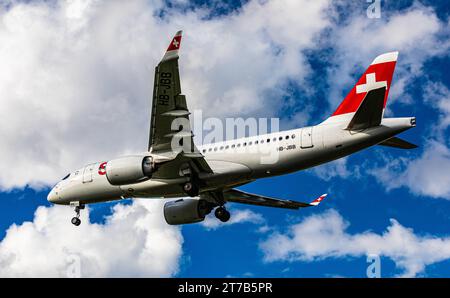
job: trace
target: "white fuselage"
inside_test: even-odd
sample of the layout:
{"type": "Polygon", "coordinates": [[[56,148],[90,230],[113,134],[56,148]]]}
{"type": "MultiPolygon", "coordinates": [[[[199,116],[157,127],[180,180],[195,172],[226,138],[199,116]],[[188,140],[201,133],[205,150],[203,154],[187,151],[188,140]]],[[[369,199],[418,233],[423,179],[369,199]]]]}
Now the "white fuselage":
{"type": "MultiPolygon", "coordinates": [[[[198,148],[213,171],[213,174],[205,174],[198,176],[205,183],[200,192],[218,189],[225,189],[245,184],[260,178],[285,174],[305,169],[337,159],[382,142],[414,126],[415,118],[385,118],[379,126],[360,131],[350,131],[345,129],[352,114],[331,117],[319,125],[286,131],[199,146],[198,148]]],[[[186,196],[181,185],[189,179],[181,175],[175,179],[149,179],[138,183],[118,186],[111,185],[106,176],[98,173],[99,163],[94,163],[70,174],[69,178],[58,183],[50,193],[48,199],[52,202],[58,204],[69,204],[74,201],[83,204],[116,200],[130,197],[151,198],[161,198],[182,197],[186,196]]]]}

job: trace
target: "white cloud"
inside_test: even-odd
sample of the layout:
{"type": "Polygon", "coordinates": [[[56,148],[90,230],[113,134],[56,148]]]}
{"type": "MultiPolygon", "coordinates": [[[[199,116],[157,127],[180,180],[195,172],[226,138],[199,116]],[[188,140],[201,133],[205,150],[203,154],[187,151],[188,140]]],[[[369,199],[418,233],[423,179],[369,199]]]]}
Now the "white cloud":
{"type": "MultiPolygon", "coordinates": [[[[415,234],[413,230],[403,226],[394,219],[391,219],[391,223],[382,234],[367,231],[367,232],[351,234],[346,231],[349,225],[336,210],[330,210],[325,213],[308,217],[301,222],[290,226],[287,232],[283,233],[278,232],[271,235],[264,241],[260,243],[260,247],[264,253],[264,257],[266,262],[283,261],[301,261],[308,262],[328,258],[361,257],[370,254],[376,254],[390,258],[395,262],[397,267],[403,270],[402,276],[415,276],[423,272],[427,265],[450,259],[450,237],[442,237],[426,236],[415,234]]],[[[360,270],[365,273],[365,267],[360,270]]]]}
{"type": "Polygon", "coordinates": [[[336,67],[330,69],[329,73],[331,90],[330,101],[332,110],[343,99],[342,91],[348,92],[355,82],[353,78],[357,66],[362,68],[358,73],[362,72],[377,55],[390,51],[399,51],[400,53],[390,95],[390,102],[398,100],[404,103],[409,103],[410,99],[404,90],[413,80],[421,75],[424,62],[430,58],[439,55],[446,54],[450,45],[447,39],[440,38],[440,34],[447,31],[447,24],[441,22],[432,8],[424,6],[416,2],[412,7],[405,11],[399,12],[382,11],[381,19],[368,19],[365,14],[353,15],[345,26],[336,27],[332,33],[335,39],[332,44],[338,54],[334,56],[333,63],[336,67]]]}
{"type": "Polygon", "coordinates": [[[446,132],[450,124],[450,91],[446,86],[439,82],[429,82],[424,89],[424,97],[426,102],[438,111],[438,116],[435,122],[429,123],[429,140],[425,143],[423,152],[419,157],[394,159],[384,158],[384,164],[369,171],[375,178],[385,186],[388,191],[395,188],[406,187],[414,194],[438,198],[450,199],[450,172],[445,170],[438,170],[450,168],[450,151],[446,137],[446,132]]]}
{"type": "Polygon", "coordinates": [[[427,144],[421,156],[411,160],[405,158],[401,159],[388,160],[385,164],[380,167],[370,170],[370,173],[389,190],[401,187],[407,187],[414,194],[427,196],[435,198],[439,198],[450,199],[450,173],[445,170],[450,168],[450,149],[446,146],[436,141],[430,141],[427,144]]]}
{"type": "Polygon", "coordinates": [[[348,158],[346,157],[312,168],[310,171],[321,179],[327,181],[329,181],[334,178],[339,177],[344,179],[352,175],[353,178],[357,178],[360,176],[358,167],[354,167],[350,169],[347,163],[348,158]]]}
{"type": "Polygon", "coordinates": [[[424,98],[426,102],[439,111],[440,115],[439,121],[433,131],[436,132],[436,137],[442,138],[442,135],[439,133],[444,133],[446,129],[450,126],[450,91],[447,86],[440,82],[430,82],[426,86],[424,93],[424,98]]]}
{"type": "Polygon", "coordinates": [[[222,227],[232,225],[244,223],[263,224],[265,220],[261,213],[256,213],[248,209],[243,209],[241,210],[234,210],[236,211],[230,210],[232,215],[229,221],[224,223],[220,221],[212,214],[206,217],[204,221],[200,223],[204,227],[209,230],[215,230],[222,227]]]}
{"type": "Polygon", "coordinates": [[[34,187],[49,186],[69,170],[73,170],[90,162],[112,158],[119,155],[146,150],[147,143],[150,101],[154,67],[161,57],[171,36],[180,28],[186,30],[180,62],[183,89],[191,109],[202,108],[208,116],[236,116],[257,115],[272,116],[283,103],[263,95],[269,90],[274,94],[282,94],[277,86],[288,77],[301,81],[310,70],[301,51],[316,45],[314,37],[329,24],[325,11],[332,1],[251,1],[238,11],[219,18],[205,20],[206,10],[200,9],[184,11],[167,9],[163,20],[156,13],[162,6],[160,1],[138,1],[74,0],[72,1],[19,3],[14,1],[8,10],[0,10],[0,91],[1,95],[0,114],[0,133],[2,137],[0,175],[0,189],[8,189],[30,185],[34,187]]]}
{"type": "Polygon", "coordinates": [[[18,226],[14,224],[9,228],[5,237],[0,243],[0,277],[67,277],[68,272],[72,273],[72,266],[74,259],[80,258],[81,277],[169,277],[177,273],[182,250],[183,239],[179,228],[167,225],[164,221],[162,211],[162,203],[145,200],[136,200],[130,205],[116,205],[111,216],[107,218],[105,224],[94,224],[89,222],[88,209],[82,212],[82,225],[76,228],[69,222],[74,213],[71,208],[57,206],[48,208],[44,207],[38,207],[33,222],[26,222],[18,226]]]}
{"type": "MultiPolygon", "coordinates": [[[[447,55],[450,44],[447,38],[442,38],[443,34],[448,34],[448,24],[440,20],[433,9],[415,2],[410,9],[400,12],[394,11],[390,12],[382,10],[381,19],[368,19],[365,14],[359,14],[355,12],[344,26],[336,26],[330,33],[332,37],[330,42],[337,54],[332,57],[330,62],[336,67],[331,67],[328,74],[330,89],[330,107],[333,111],[355,82],[354,75],[363,71],[377,55],[385,52],[398,50],[400,54],[387,108],[386,116],[391,117],[410,116],[408,115],[398,115],[394,110],[390,109],[392,103],[397,101],[407,105],[415,102],[409,92],[408,87],[413,81],[421,76],[425,76],[423,69],[424,63],[431,58],[443,55],[447,55]]],[[[388,168],[400,164],[410,163],[406,160],[398,160],[380,168],[375,172],[378,179],[384,181],[389,190],[403,185],[413,188],[413,192],[425,194],[429,193],[433,196],[447,196],[447,187],[442,184],[440,192],[430,185],[418,185],[412,180],[419,177],[419,170],[415,170],[414,164],[423,164],[432,158],[432,152],[423,154],[424,160],[411,163],[411,173],[395,172],[390,172],[388,168]]],[[[352,168],[347,165],[348,159],[342,159],[335,162],[320,166],[312,170],[318,177],[327,181],[334,177],[346,177],[354,173],[359,173],[359,168],[352,168]]],[[[439,123],[446,126],[449,121],[448,90],[439,84],[428,87],[429,93],[435,95],[424,103],[434,107],[438,105],[443,115],[439,123]],[[448,113],[443,113],[446,108],[448,113]]],[[[431,167],[427,167],[421,176],[427,181],[426,173],[431,175],[427,177],[435,177],[436,173],[431,173],[431,167]]],[[[432,159],[446,161],[446,156],[441,154],[432,159]]],[[[436,135],[440,132],[432,130],[436,135]]],[[[434,149],[434,145],[427,147],[434,149]]]]}

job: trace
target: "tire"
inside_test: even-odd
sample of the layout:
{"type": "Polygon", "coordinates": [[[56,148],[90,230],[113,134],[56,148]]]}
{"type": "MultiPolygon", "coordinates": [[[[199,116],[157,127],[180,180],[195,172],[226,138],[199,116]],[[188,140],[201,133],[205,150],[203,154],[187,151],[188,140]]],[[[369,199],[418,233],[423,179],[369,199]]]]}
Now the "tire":
{"type": "Polygon", "coordinates": [[[193,188],[193,184],[189,182],[188,182],[184,184],[183,189],[186,193],[189,193],[193,188]]]}
{"type": "Polygon", "coordinates": [[[79,218],[75,217],[73,217],[71,221],[72,224],[76,226],[79,226],[81,224],[81,220],[79,218]]]}
{"type": "Polygon", "coordinates": [[[228,222],[231,217],[231,215],[229,211],[225,210],[225,212],[223,218],[220,220],[223,222],[228,222]]]}
{"type": "Polygon", "coordinates": [[[222,222],[226,222],[230,219],[231,215],[226,209],[222,207],[218,207],[217,209],[216,207],[215,214],[216,218],[217,218],[222,222]]]}

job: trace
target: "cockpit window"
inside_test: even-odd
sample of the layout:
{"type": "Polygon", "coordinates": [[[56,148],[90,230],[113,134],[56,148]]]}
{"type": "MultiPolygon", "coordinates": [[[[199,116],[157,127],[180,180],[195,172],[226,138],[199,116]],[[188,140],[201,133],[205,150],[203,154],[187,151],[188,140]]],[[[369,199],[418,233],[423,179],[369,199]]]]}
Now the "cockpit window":
{"type": "Polygon", "coordinates": [[[68,174],[61,180],[65,180],[69,178],[70,176],[70,174],[68,174]]]}

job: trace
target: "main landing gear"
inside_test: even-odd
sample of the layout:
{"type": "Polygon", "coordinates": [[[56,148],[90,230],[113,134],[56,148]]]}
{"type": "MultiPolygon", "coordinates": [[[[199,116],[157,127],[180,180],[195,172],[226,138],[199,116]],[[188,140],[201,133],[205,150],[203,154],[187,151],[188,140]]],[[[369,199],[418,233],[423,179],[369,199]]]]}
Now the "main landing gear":
{"type": "Polygon", "coordinates": [[[81,223],[81,221],[79,217],[80,217],[80,210],[84,209],[86,207],[83,205],[78,205],[80,206],[75,206],[75,208],[76,216],[71,219],[71,223],[76,226],[79,226],[81,223]]]}
{"type": "Polygon", "coordinates": [[[180,167],[180,176],[184,176],[187,180],[182,186],[184,193],[191,197],[195,197],[199,196],[200,184],[200,182],[196,173],[188,163],[184,164],[180,167]]]}
{"type": "MultiPolygon", "coordinates": [[[[222,222],[228,222],[231,216],[230,212],[226,210],[224,206],[226,202],[224,199],[222,191],[217,192],[213,192],[206,194],[207,200],[199,200],[208,203],[203,206],[199,206],[199,209],[202,210],[202,214],[206,215],[210,213],[214,207],[218,206],[217,207],[214,212],[217,219],[218,219],[222,222]]],[[[189,179],[182,186],[184,192],[191,197],[196,197],[200,195],[200,199],[203,196],[199,192],[201,183],[198,177],[189,165],[185,165],[184,167],[180,169],[180,175],[184,176],[189,179]]]]}
{"type": "Polygon", "coordinates": [[[226,202],[224,198],[223,193],[222,191],[218,191],[214,192],[211,192],[204,194],[207,198],[209,201],[213,202],[214,205],[217,206],[214,213],[216,218],[220,220],[222,222],[228,222],[231,216],[230,213],[225,207],[226,202]]]}
{"type": "Polygon", "coordinates": [[[222,222],[227,222],[230,218],[231,217],[230,212],[226,210],[224,206],[220,206],[216,208],[215,213],[216,218],[217,218],[222,222]]]}

